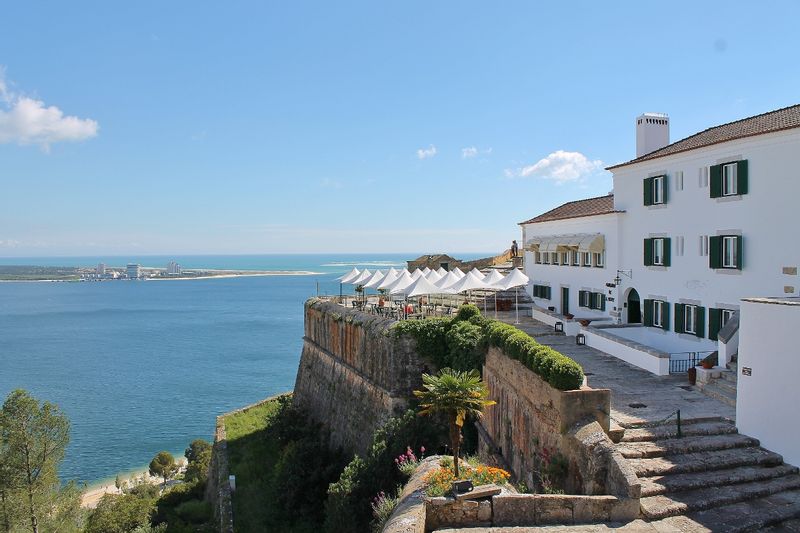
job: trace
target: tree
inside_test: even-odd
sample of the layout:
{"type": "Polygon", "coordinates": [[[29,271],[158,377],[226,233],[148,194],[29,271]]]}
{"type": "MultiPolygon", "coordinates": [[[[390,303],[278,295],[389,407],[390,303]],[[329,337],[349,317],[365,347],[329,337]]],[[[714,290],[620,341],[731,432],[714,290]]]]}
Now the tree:
{"type": "Polygon", "coordinates": [[[174,476],[178,472],[178,467],[172,454],[166,451],[160,451],[149,464],[149,471],[150,475],[164,478],[164,488],[168,480],[174,476]]]}
{"type": "MultiPolygon", "coordinates": [[[[4,500],[14,489],[23,491],[26,513],[32,533],[38,533],[42,517],[51,518],[65,508],[65,502],[71,508],[74,497],[74,485],[68,485],[62,492],[57,474],[58,466],[62,459],[69,440],[69,421],[56,405],[46,402],[41,404],[26,391],[16,389],[7,397],[0,412],[0,438],[3,468],[0,477],[4,500]],[[59,502],[59,496],[63,492],[64,500],[59,502]]],[[[9,525],[8,513],[4,513],[5,526],[9,525]]]]}
{"type": "Polygon", "coordinates": [[[185,451],[185,456],[187,460],[187,466],[185,476],[185,480],[190,482],[199,481],[204,481],[207,477],[212,455],[212,445],[208,442],[202,439],[195,439],[185,451]]]}
{"type": "Polygon", "coordinates": [[[95,509],[91,511],[85,529],[85,533],[128,533],[134,531],[138,528],[149,528],[156,505],[156,497],[144,493],[129,493],[120,495],[110,494],[104,495],[95,509]]]}
{"type": "Polygon", "coordinates": [[[439,412],[446,415],[449,425],[449,434],[453,453],[455,478],[459,479],[459,463],[458,459],[461,439],[461,430],[467,416],[481,417],[484,408],[497,403],[488,399],[488,390],[486,386],[481,380],[477,370],[472,370],[465,372],[445,368],[440,371],[438,375],[423,374],[423,391],[413,391],[420,401],[420,415],[428,415],[439,412]]]}

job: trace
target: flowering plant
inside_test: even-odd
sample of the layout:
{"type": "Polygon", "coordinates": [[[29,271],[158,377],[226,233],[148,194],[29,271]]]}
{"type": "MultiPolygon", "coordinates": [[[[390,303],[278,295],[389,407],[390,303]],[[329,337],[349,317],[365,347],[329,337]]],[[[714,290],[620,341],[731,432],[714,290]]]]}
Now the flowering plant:
{"type": "Polygon", "coordinates": [[[425,448],[423,445],[420,449],[421,458],[418,459],[410,446],[407,446],[406,452],[395,458],[395,463],[400,471],[407,476],[411,476],[419,464],[422,458],[424,458],[425,448]]]}
{"type": "Polygon", "coordinates": [[[397,495],[393,496],[387,495],[385,492],[381,491],[371,500],[371,506],[373,515],[372,530],[376,532],[380,532],[388,519],[391,515],[399,500],[397,495]]]}
{"type": "MultiPolygon", "coordinates": [[[[466,480],[471,480],[475,485],[496,484],[506,484],[510,478],[510,474],[505,470],[481,464],[474,465],[464,464],[460,470],[460,478],[466,480]]],[[[446,463],[439,468],[432,471],[425,477],[426,489],[426,494],[430,496],[441,496],[450,491],[452,483],[456,480],[452,462],[446,463]]]]}

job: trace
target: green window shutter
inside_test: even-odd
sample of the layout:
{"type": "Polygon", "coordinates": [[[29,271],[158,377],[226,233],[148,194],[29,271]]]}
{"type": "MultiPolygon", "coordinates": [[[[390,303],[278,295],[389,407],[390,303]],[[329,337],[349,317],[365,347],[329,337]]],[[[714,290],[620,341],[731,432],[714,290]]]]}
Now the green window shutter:
{"type": "Polygon", "coordinates": [[[668,203],[669,183],[668,177],[669,176],[665,175],[662,178],[662,196],[663,202],[664,204],[668,203]]]}
{"type": "Polygon", "coordinates": [[[747,194],[748,190],[748,160],[737,161],[737,193],[741,195],[743,194],[747,194]]]}
{"type": "Polygon", "coordinates": [[[709,236],[709,266],[714,269],[721,268],[721,262],[722,264],[721,256],[722,238],[719,236],[709,236]]]}
{"type": "Polygon", "coordinates": [[[685,317],[685,304],[676,303],[674,304],[675,312],[675,318],[674,331],[677,333],[684,333],[685,331],[684,325],[685,317]]]}
{"type": "Polygon", "coordinates": [[[737,262],[736,267],[739,271],[743,269],[743,237],[738,235],[736,239],[737,255],[737,262]]]}
{"type": "Polygon", "coordinates": [[[663,261],[663,265],[667,267],[670,266],[671,254],[671,238],[663,238],[663,255],[664,253],[663,261]]]}
{"type": "Polygon", "coordinates": [[[715,165],[710,167],[710,197],[715,198],[722,197],[722,165],[715,165]]]}
{"type": "Polygon", "coordinates": [[[579,306],[582,307],[586,307],[586,303],[588,291],[584,291],[583,290],[579,291],[579,306]]]}
{"type": "Polygon", "coordinates": [[[695,335],[700,338],[704,338],[705,322],[705,308],[700,306],[696,307],[695,324],[695,335]]]}
{"type": "Polygon", "coordinates": [[[669,331],[670,315],[670,306],[668,302],[662,302],[662,327],[665,331],[669,331]]]}
{"type": "Polygon", "coordinates": [[[722,309],[714,308],[709,308],[709,326],[708,338],[715,341],[718,340],[718,333],[721,328],[722,309]]]}
{"type": "Polygon", "coordinates": [[[643,181],[644,205],[649,206],[653,204],[652,195],[652,178],[645,178],[643,181]]]}
{"type": "Polygon", "coordinates": [[[606,297],[604,294],[600,294],[600,309],[601,311],[605,311],[606,309],[606,297]]]}
{"type": "Polygon", "coordinates": [[[653,299],[643,299],[643,324],[646,326],[653,326],[653,299]]]}
{"type": "Polygon", "coordinates": [[[592,309],[598,309],[597,304],[596,293],[591,293],[590,291],[589,296],[589,308],[592,309]]]}
{"type": "Polygon", "coordinates": [[[644,262],[644,266],[653,266],[653,249],[652,243],[653,239],[644,239],[644,248],[643,252],[644,262]]]}

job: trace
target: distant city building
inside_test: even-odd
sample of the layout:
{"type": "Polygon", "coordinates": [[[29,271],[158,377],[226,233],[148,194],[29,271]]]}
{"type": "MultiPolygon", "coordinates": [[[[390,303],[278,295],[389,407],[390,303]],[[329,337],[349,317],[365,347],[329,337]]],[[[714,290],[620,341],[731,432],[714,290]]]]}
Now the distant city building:
{"type": "Polygon", "coordinates": [[[168,263],[167,268],[167,275],[172,275],[170,276],[179,275],[183,272],[182,271],[181,266],[177,263],[173,261],[172,261],[168,263]]]}
{"type": "Polygon", "coordinates": [[[106,264],[104,263],[100,263],[97,265],[96,272],[97,276],[104,276],[106,273],[106,264]]]}
{"type": "Polygon", "coordinates": [[[139,264],[129,263],[126,268],[127,278],[132,279],[137,279],[141,277],[141,267],[139,264]]]}

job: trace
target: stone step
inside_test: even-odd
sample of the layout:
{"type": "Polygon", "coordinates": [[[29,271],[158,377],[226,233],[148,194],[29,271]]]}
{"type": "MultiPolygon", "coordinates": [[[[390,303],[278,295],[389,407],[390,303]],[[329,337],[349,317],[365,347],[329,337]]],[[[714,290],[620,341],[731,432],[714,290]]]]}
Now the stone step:
{"type": "MultiPolygon", "coordinates": [[[[794,490],[774,494],[766,497],[705,510],[689,514],[686,518],[703,525],[709,524],[714,532],[737,533],[757,531],[763,531],[770,526],[775,527],[774,531],[787,531],[783,524],[790,524],[800,517],[800,491],[794,490]]],[[[668,526],[674,518],[653,523],[668,526]]]]}
{"type": "Polygon", "coordinates": [[[731,383],[736,384],[738,379],[738,375],[735,367],[732,371],[728,372],[722,372],[721,375],[721,379],[727,382],[731,383]]]}
{"type": "Polygon", "coordinates": [[[798,473],[798,467],[784,464],[779,466],[769,467],[751,466],[705,472],[698,472],[658,476],[640,479],[641,487],[641,493],[642,497],[659,495],[671,492],[677,492],[724,485],[757,481],[771,479],[798,473]]]}
{"type": "MultiPolygon", "coordinates": [[[[669,425],[647,428],[640,428],[626,429],[622,438],[621,442],[631,442],[654,441],[676,437],[677,427],[674,423],[669,425]]],[[[684,425],[682,423],[682,432],[684,436],[717,435],[737,433],[737,428],[729,422],[725,421],[711,421],[684,425]]]]}
{"type": "MultiPolygon", "coordinates": [[[[709,385],[712,384],[727,392],[735,397],[737,393],[737,383],[735,380],[733,381],[724,378],[720,378],[712,381],[709,385]]],[[[726,373],[722,376],[729,375],[729,373],[726,373]]]]}
{"type": "Polygon", "coordinates": [[[705,451],[720,450],[758,446],[760,442],[756,439],[736,433],[730,434],[709,436],[705,435],[665,439],[653,442],[636,442],[619,444],[617,448],[623,456],[630,459],[637,458],[649,458],[705,451]]]}
{"type": "Polygon", "coordinates": [[[706,451],[653,458],[632,459],[628,460],[638,477],[650,477],[660,475],[685,473],[727,469],[743,466],[777,466],[783,463],[782,455],[755,447],[750,448],[739,448],[724,450],[706,451]]]}
{"type": "Polygon", "coordinates": [[[800,532],[800,518],[795,518],[783,522],[779,524],[771,526],[763,530],[765,532],[774,533],[783,532],[781,533],[794,532],[800,532]]]}
{"type": "Polygon", "coordinates": [[[732,504],[764,497],[790,490],[800,489],[800,475],[794,474],[772,479],[679,492],[642,498],[640,502],[643,516],[650,519],[658,519],[732,504]]]}
{"type": "MultiPolygon", "coordinates": [[[[650,421],[626,423],[621,423],[619,424],[627,430],[630,429],[655,428],[664,427],[675,427],[677,423],[674,416],[665,422],[661,421],[650,421]]],[[[724,422],[731,423],[731,421],[723,417],[716,416],[710,417],[686,418],[682,419],[682,426],[687,426],[697,424],[702,424],[710,422],[724,422]]]]}
{"type": "Polygon", "coordinates": [[[736,407],[736,393],[731,393],[721,387],[716,383],[713,382],[708,384],[702,389],[702,393],[721,402],[733,407],[736,407]]]}

